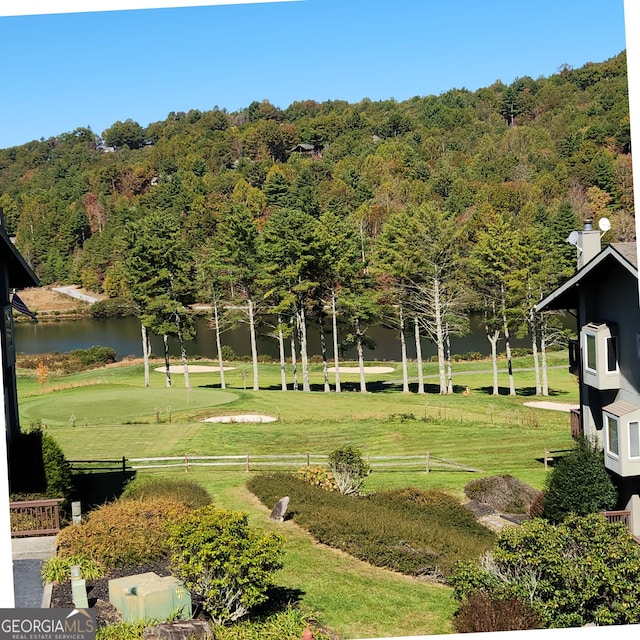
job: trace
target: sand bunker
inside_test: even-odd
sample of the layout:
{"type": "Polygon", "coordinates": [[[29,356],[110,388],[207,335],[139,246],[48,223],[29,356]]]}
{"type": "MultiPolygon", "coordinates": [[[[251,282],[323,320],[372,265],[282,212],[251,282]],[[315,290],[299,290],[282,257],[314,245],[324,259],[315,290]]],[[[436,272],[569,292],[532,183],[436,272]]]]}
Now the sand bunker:
{"type": "MultiPolygon", "coordinates": [[[[188,364],[188,373],[200,373],[219,372],[220,370],[219,366],[199,365],[194,365],[188,364]]],[[[170,365],[170,373],[180,374],[184,373],[184,369],[182,365],[170,365]]],[[[164,373],[166,367],[162,366],[154,368],[154,371],[164,373]]],[[[224,372],[235,369],[235,367],[223,367],[224,372]]]]}
{"type": "MultiPolygon", "coordinates": [[[[370,373],[378,374],[385,373],[390,373],[394,371],[394,367],[382,366],[365,366],[364,369],[365,374],[370,373]]],[[[359,367],[353,367],[339,366],[339,373],[354,373],[356,374],[360,372],[359,367]]],[[[331,367],[327,370],[333,374],[336,371],[335,367],[331,367]]]]}
{"type": "Polygon", "coordinates": [[[272,416],[256,414],[244,414],[242,415],[233,415],[209,417],[203,420],[203,422],[214,423],[264,423],[277,421],[277,418],[272,416]]]}

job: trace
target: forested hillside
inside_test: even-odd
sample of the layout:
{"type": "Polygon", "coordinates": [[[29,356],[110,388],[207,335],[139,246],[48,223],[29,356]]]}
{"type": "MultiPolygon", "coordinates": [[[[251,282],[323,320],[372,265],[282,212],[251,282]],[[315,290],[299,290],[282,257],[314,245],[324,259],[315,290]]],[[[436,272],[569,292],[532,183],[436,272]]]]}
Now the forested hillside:
{"type": "Polygon", "coordinates": [[[282,110],[265,101],[253,103],[237,114],[218,109],[175,113],[144,128],[134,121],[116,122],[100,137],[87,128],[0,151],[0,201],[9,233],[17,235],[17,246],[44,283],[73,282],[114,297],[131,297],[141,306],[143,320],[153,331],[168,332],[158,318],[191,302],[214,303],[219,314],[247,312],[249,320],[266,309],[285,327],[291,322],[303,357],[306,325],[335,317],[348,326],[347,339],[358,345],[366,340],[366,327],[375,317],[409,331],[425,331],[445,351],[448,334],[464,330],[464,312],[472,306],[485,311],[489,341],[536,322],[531,309],[537,300],[574,269],[575,251],[564,239],[587,218],[609,217],[613,225],[605,241],[634,239],[634,232],[626,60],[623,52],[612,59],[575,69],[565,66],[550,78],[519,78],[508,86],[499,81],[474,92],[456,88],[438,96],[416,97],[403,102],[364,100],[358,103],[299,101],[282,110]]]}

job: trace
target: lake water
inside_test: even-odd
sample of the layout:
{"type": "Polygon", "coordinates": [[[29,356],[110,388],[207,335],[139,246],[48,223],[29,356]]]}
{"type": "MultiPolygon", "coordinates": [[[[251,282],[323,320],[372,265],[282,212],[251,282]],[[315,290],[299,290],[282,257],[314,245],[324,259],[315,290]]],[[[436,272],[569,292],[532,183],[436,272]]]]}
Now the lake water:
{"type": "MultiPolygon", "coordinates": [[[[17,352],[28,354],[63,352],[99,345],[113,348],[120,359],[129,355],[142,357],[140,323],[136,318],[113,319],[98,319],[84,318],[76,320],[33,323],[19,322],[15,327],[17,352]]],[[[367,335],[375,341],[375,350],[365,349],[365,359],[401,361],[399,332],[379,326],[367,329],[367,335]]],[[[471,316],[471,332],[464,336],[452,338],[452,353],[459,354],[478,352],[488,355],[490,347],[484,333],[481,316],[471,316]]],[[[196,338],[188,343],[187,355],[213,359],[216,354],[215,334],[204,317],[196,320],[196,338]]],[[[222,345],[228,345],[240,356],[250,355],[249,328],[243,325],[222,334],[222,345]]],[[[278,358],[278,343],[276,337],[268,337],[266,328],[258,337],[258,353],[278,358]]],[[[320,342],[318,330],[312,326],[308,328],[309,355],[320,355],[320,342]]],[[[436,345],[422,338],[422,351],[424,359],[436,354],[436,345]]],[[[153,354],[161,357],[163,353],[162,338],[151,336],[153,354]]],[[[412,330],[406,334],[408,357],[415,358],[415,347],[412,330]]],[[[512,339],[512,347],[530,347],[530,338],[512,339]]],[[[170,340],[171,355],[179,355],[178,341],[170,340]]],[[[328,330],[326,335],[328,354],[332,357],[331,336],[328,330]]],[[[346,359],[356,359],[356,352],[354,347],[346,355],[346,359]]],[[[288,342],[285,347],[289,356],[288,342]]],[[[343,336],[347,333],[343,328],[343,336]]]]}

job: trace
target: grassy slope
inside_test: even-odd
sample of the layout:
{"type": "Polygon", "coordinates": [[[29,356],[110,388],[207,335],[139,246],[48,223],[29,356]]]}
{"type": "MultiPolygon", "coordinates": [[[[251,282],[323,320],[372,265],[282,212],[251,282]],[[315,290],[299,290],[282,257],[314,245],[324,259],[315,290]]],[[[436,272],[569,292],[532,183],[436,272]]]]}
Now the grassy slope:
{"type": "MultiPolygon", "coordinates": [[[[192,453],[217,454],[304,452],[327,453],[341,444],[353,444],[374,455],[425,452],[481,469],[484,475],[508,473],[541,488],[546,473],[538,459],[545,450],[571,446],[567,414],[524,408],[525,395],[491,397],[485,390],[492,384],[487,362],[457,365],[453,378],[458,388],[470,387],[471,396],[405,395],[392,389],[366,394],[355,392],[336,394],[244,390],[245,380],[238,371],[227,373],[228,392],[220,392],[218,374],[192,374],[189,404],[181,376],[175,376],[173,389],[165,389],[162,374],[154,374],[151,389],[144,389],[141,366],[111,368],[59,378],[51,376],[43,390],[31,374],[19,377],[20,407],[23,427],[41,418],[69,458],[113,458],[192,453]],[[203,424],[199,419],[209,415],[240,412],[263,413],[280,416],[280,422],[265,424],[203,424]],[[171,404],[172,422],[168,422],[166,407],[171,404]],[[161,423],[156,423],[156,406],[161,410],[161,423]],[[76,427],[68,419],[75,414],[76,427]]],[[[209,489],[218,505],[249,512],[253,522],[267,528],[277,528],[287,536],[287,556],[279,582],[301,598],[302,606],[345,637],[446,633],[454,606],[449,589],[374,568],[338,552],[318,545],[292,523],[271,524],[267,510],[245,489],[246,472],[198,469],[188,472],[209,489]]],[[[366,489],[409,486],[446,488],[461,496],[465,483],[478,474],[448,471],[429,472],[374,472],[367,480],[366,489]]],[[[565,366],[549,372],[555,399],[577,402],[577,389],[565,366]]],[[[261,387],[279,388],[279,371],[277,365],[260,365],[261,387]]],[[[516,384],[520,390],[533,386],[533,372],[516,372],[516,384]]],[[[376,376],[378,380],[398,380],[398,373],[376,376]]],[[[554,364],[564,365],[566,354],[554,354],[554,364]]],[[[314,368],[312,383],[321,383],[320,367],[314,368]]],[[[342,376],[342,381],[357,380],[355,376],[342,376]]],[[[515,366],[529,366],[525,358],[515,366]]],[[[177,470],[169,472],[184,477],[184,471],[177,470]]],[[[500,385],[507,386],[503,373],[500,385]]]]}

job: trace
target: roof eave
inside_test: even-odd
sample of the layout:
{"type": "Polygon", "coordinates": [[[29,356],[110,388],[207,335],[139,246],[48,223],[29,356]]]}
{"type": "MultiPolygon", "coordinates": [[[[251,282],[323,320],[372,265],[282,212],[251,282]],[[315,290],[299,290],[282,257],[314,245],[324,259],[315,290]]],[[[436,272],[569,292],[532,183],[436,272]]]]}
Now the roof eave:
{"type": "Polygon", "coordinates": [[[567,309],[576,309],[578,305],[578,291],[580,283],[584,278],[606,260],[611,258],[615,260],[632,274],[637,280],[638,276],[638,268],[616,249],[614,245],[609,245],[582,268],[578,271],[562,285],[557,288],[538,303],[535,307],[536,312],[567,309]]]}

